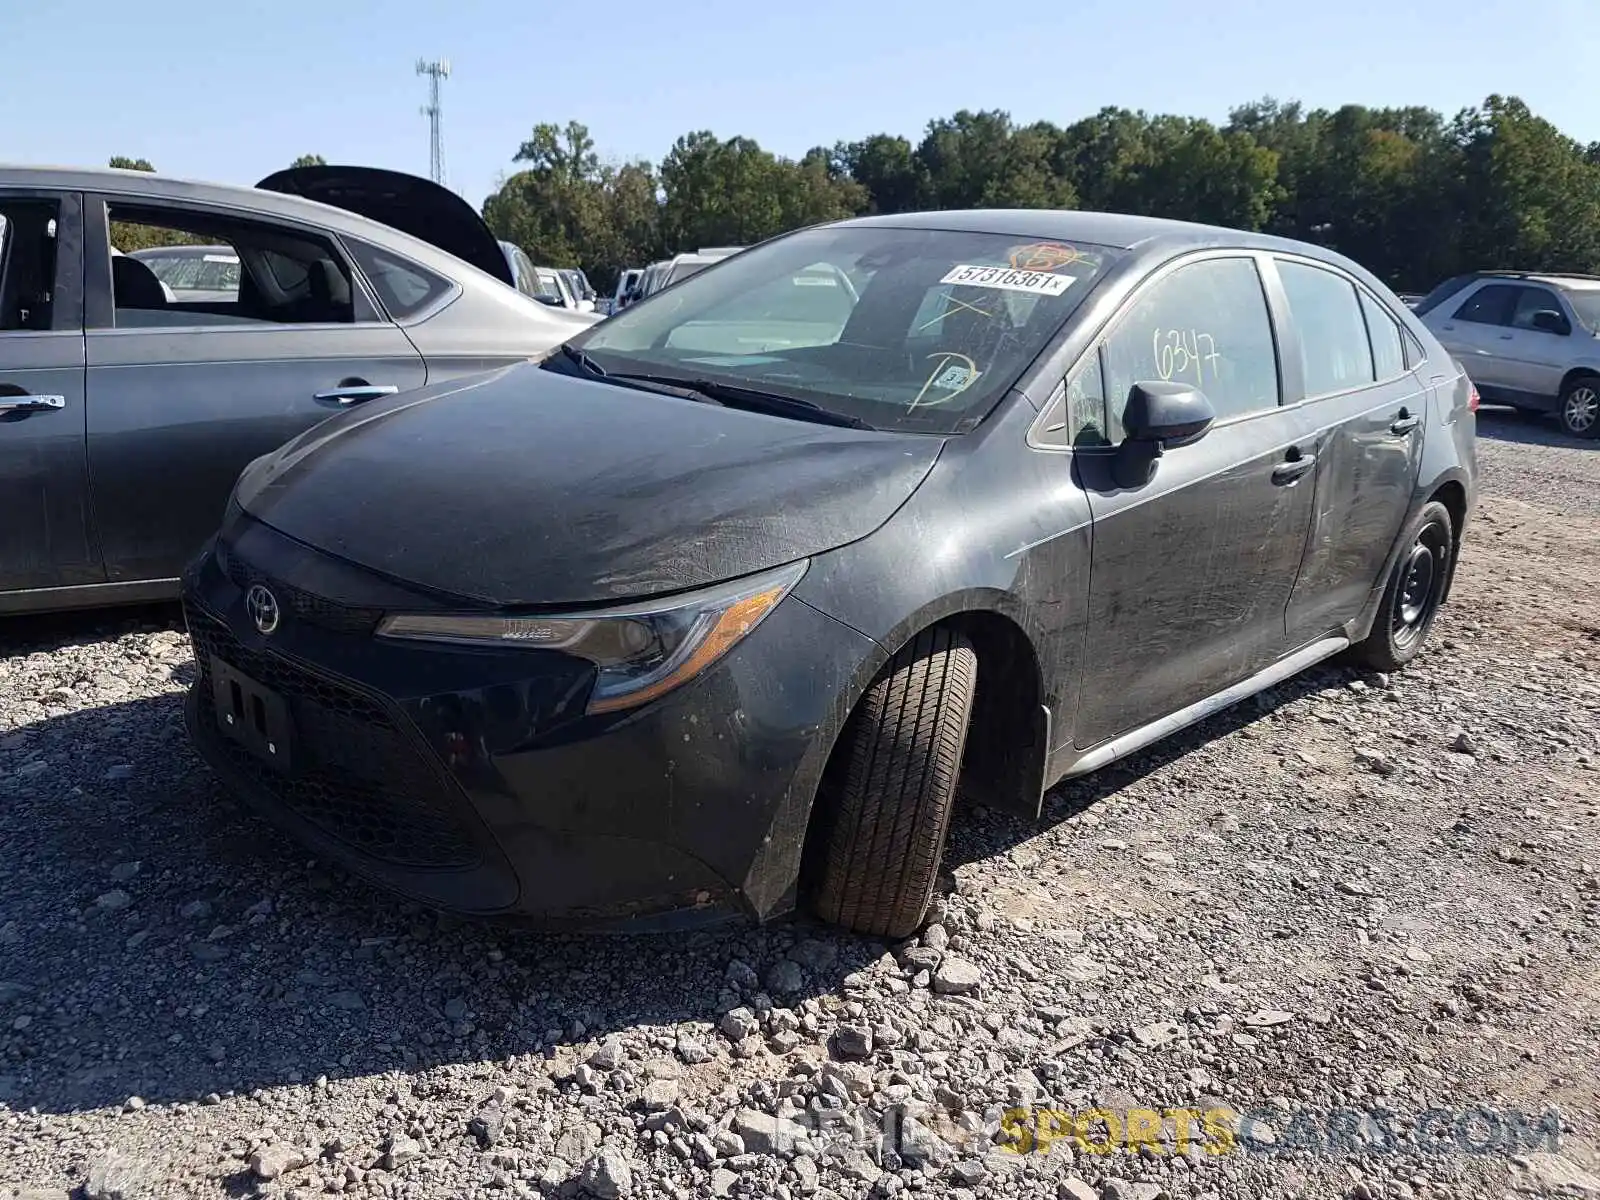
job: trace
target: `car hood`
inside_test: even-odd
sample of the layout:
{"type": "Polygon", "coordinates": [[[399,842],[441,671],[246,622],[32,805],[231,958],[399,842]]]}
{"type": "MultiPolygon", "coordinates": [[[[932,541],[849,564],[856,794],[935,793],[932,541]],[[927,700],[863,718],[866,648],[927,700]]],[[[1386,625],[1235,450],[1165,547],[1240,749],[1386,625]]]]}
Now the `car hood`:
{"type": "Polygon", "coordinates": [[[255,184],[257,188],[298,196],[342,208],[424,240],[514,287],[514,277],[500,245],[480,215],[462,197],[431,180],[387,169],[354,166],[320,165],[279,170],[255,184]]]}
{"type": "Polygon", "coordinates": [[[252,465],[241,478],[236,499],[248,514],[291,538],[383,575],[451,597],[494,606],[563,606],[614,602],[694,588],[801,559],[864,537],[885,522],[927,475],[944,443],[935,437],[856,430],[748,412],[560,374],[527,362],[469,380],[433,385],[330,419],[252,465]]]}

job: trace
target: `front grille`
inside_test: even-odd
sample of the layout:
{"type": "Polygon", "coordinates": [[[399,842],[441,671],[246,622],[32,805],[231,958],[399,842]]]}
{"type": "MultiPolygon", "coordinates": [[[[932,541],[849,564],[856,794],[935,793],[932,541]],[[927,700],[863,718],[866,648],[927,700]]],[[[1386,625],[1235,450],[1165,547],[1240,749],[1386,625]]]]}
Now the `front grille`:
{"type": "Polygon", "coordinates": [[[245,562],[219,541],[217,555],[226,577],[236,586],[243,590],[257,583],[267,586],[278,599],[285,612],[294,618],[333,632],[359,635],[370,634],[375,630],[383,615],[383,610],[374,608],[346,606],[294,587],[270,576],[245,562]]]}
{"type": "Polygon", "coordinates": [[[200,675],[201,715],[217,745],[240,772],[319,830],[379,862],[407,868],[466,869],[480,865],[481,857],[462,820],[459,806],[465,803],[374,698],[305,670],[275,654],[244,648],[223,623],[190,606],[186,613],[200,675]],[[293,724],[295,771],[286,776],[219,731],[210,701],[212,658],[218,658],[288,700],[293,724]]]}

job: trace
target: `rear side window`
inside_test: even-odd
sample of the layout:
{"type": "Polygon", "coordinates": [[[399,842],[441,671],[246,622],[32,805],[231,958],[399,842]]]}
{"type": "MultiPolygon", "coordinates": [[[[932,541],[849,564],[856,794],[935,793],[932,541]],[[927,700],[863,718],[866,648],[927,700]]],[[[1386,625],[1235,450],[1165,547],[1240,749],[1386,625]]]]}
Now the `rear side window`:
{"type": "Polygon", "coordinates": [[[403,320],[422,312],[450,290],[450,282],[412,261],[353,239],[347,243],[351,254],[370,283],[387,312],[394,320],[403,320]]]}
{"type": "Polygon", "coordinates": [[[1403,374],[1406,368],[1401,331],[1399,325],[1383,306],[1365,292],[1360,292],[1360,300],[1369,335],[1377,380],[1386,380],[1403,374]]]}
{"type": "Polygon", "coordinates": [[[1220,420],[1278,406],[1280,397],[1278,363],[1269,313],[1260,277],[1252,258],[1225,258],[1200,261],[1180,267],[1139,295],[1104,343],[1104,381],[1108,403],[1106,439],[1114,444],[1124,437],[1121,417],[1133,384],[1165,380],[1193,384],[1205,394],[1220,420]]]}
{"type": "Polygon", "coordinates": [[[1501,284],[1492,284],[1481,287],[1470,296],[1453,312],[1454,319],[1476,323],[1505,326],[1510,324],[1513,312],[1522,289],[1516,286],[1501,284]]]}
{"type": "Polygon", "coordinates": [[[1278,266],[1292,317],[1299,335],[1305,394],[1311,397],[1344,391],[1375,381],[1373,353],[1354,283],[1327,270],[1300,263],[1280,260],[1278,266]]]}
{"type": "Polygon", "coordinates": [[[25,200],[6,203],[0,214],[0,330],[48,330],[52,328],[52,305],[57,273],[56,225],[59,205],[53,201],[25,200]]]}

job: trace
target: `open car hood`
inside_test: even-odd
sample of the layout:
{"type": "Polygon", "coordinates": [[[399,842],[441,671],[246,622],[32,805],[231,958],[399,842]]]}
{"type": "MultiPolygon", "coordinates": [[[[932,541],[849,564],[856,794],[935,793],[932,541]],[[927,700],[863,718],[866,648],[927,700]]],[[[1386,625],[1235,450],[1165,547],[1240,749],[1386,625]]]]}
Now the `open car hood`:
{"type": "Polygon", "coordinates": [[[425,241],[515,287],[512,271],[493,233],[472,206],[459,195],[430,180],[387,169],[354,166],[322,165],[289,168],[273,173],[255,185],[261,189],[294,195],[335,206],[387,225],[425,241]]]}

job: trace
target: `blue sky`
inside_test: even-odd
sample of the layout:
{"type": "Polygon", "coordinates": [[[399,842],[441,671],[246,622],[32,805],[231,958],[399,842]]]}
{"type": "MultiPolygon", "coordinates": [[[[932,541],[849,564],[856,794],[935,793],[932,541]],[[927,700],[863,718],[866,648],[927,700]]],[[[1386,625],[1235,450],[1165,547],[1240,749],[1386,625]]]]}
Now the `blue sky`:
{"type": "Polygon", "coordinates": [[[145,156],[166,173],[249,184],[301,154],[427,173],[426,83],[413,72],[418,57],[448,56],[454,70],[444,92],[447,182],[477,205],[511,164],[510,157],[534,122],[579,119],[590,127],[602,157],[659,159],[679,134],[697,129],[750,136],[777,152],[797,156],[813,145],[885,130],[916,139],[928,120],[964,107],[1005,108],[1017,119],[1068,122],[1108,104],[1224,119],[1229,106],[1268,94],[1318,105],[1420,103],[1452,113],[1494,92],[1518,95],[1573,137],[1600,141],[1600,112],[1582,64],[1600,60],[1600,2],[1551,0],[1510,9],[1481,0],[1005,0],[1004,4],[951,0],[809,0],[790,6],[731,0],[474,0],[166,1],[143,14],[124,3],[83,0],[49,19],[7,19],[1,161],[100,165],[113,153],[145,156]]]}

